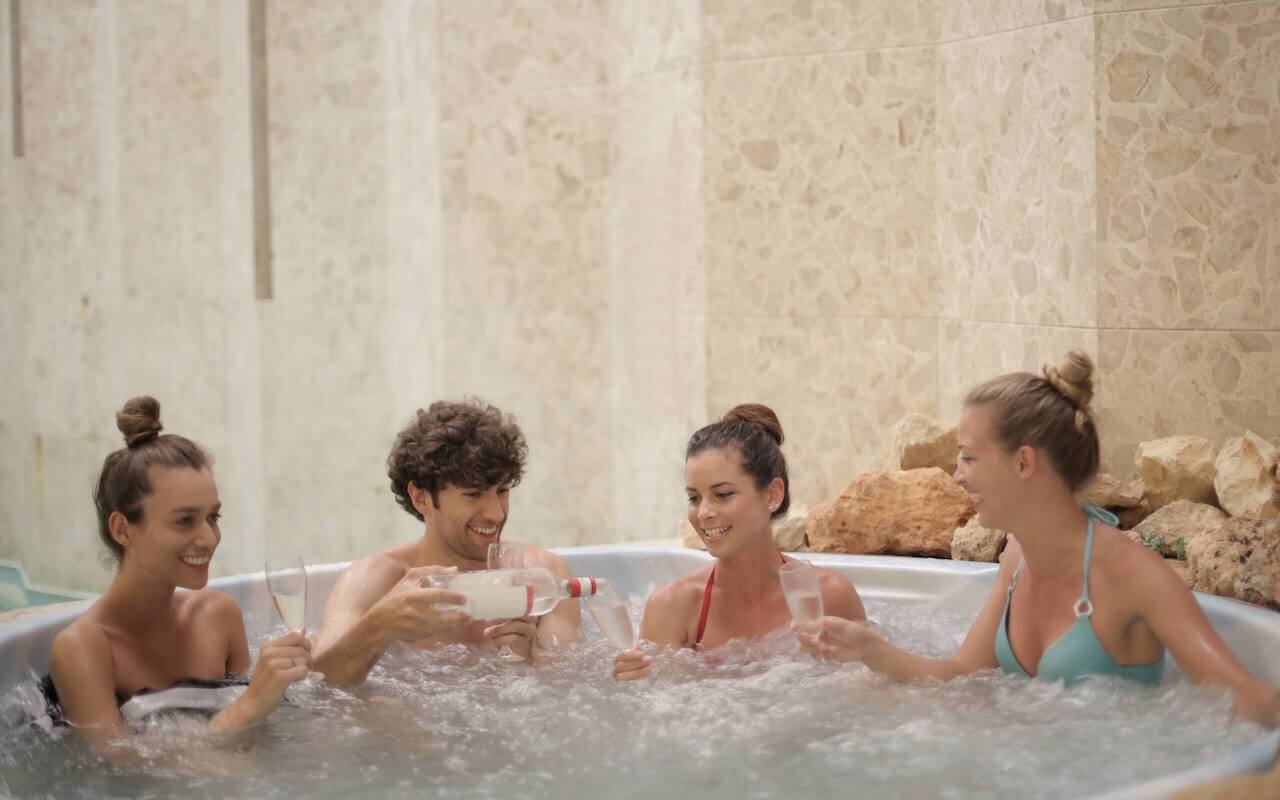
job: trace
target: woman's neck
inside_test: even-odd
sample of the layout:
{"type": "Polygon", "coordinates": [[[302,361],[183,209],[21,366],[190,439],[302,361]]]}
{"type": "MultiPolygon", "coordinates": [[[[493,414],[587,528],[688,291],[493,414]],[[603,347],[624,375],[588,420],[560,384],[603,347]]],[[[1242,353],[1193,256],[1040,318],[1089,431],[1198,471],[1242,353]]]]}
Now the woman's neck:
{"type": "Polygon", "coordinates": [[[757,596],[779,588],[778,570],[782,563],[782,557],[773,542],[771,533],[763,536],[754,537],[759,543],[732,555],[718,558],[716,569],[716,585],[747,597],[757,596]]]}
{"type": "Polygon", "coordinates": [[[1073,495],[1055,491],[1050,496],[1026,500],[1009,530],[1016,537],[1028,569],[1034,574],[1048,578],[1067,573],[1079,567],[1083,559],[1088,520],[1073,495]]]}
{"type": "Polygon", "coordinates": [[[176,589],[174,584],[156,580],[125,563],[100,599],[101,608],[112,620],[130,629],[148,625],[172,616],[173,610],[173,600],[176,589]]]}

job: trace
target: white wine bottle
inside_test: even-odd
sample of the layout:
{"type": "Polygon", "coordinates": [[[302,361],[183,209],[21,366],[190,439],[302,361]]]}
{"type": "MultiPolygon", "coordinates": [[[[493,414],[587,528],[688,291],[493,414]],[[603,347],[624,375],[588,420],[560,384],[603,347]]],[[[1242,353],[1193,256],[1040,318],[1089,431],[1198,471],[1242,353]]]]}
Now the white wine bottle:
{"type": "Polygon", "coordinates": [[[591,577],[560,578],[541,566],[515,569],[481,570],[429,576],[427,580],[431,586],[459,593],[467,597],[463,605],[440,604],[441,607],[464,611],[476,619],[502,619],[543,615],[549,612],[562,600],[594,595],[607,585],[605,580],[591,577]]]}

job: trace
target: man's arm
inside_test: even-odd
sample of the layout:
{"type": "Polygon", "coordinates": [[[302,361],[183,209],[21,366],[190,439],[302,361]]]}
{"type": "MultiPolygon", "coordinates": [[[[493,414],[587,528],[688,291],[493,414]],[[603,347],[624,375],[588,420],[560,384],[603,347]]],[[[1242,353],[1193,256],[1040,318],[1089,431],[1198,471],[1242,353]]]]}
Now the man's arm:
{"type": "Polygon", "coordinates": [[[465,625],[471,618],[460,611],[444,611],[433,608],[435,603],[462,604],[466,598],[456,593],[420,586],[426,576],[448,572],[444,567],[406,568],[387,556],[375,556],[352,565],[340,576],[328,598],[323,624],[315,642],[314,671],[323,673],[328,684],[348,688],[362,684],[371,669],[395,641],[414,641],[465,625]]]}

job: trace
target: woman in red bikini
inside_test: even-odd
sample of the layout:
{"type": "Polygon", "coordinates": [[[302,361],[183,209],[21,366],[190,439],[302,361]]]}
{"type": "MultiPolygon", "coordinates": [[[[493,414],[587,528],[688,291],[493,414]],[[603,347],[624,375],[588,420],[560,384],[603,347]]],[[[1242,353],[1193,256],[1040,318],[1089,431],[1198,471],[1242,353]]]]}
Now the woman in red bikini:
{"type": "MultiPolygon", "coordinates": [[[[722,419],[695,432],[687,446],[686,461],[688,518],[716,562],[662,586],[647,601],[640,632],[642,638],[658,645],[710,650],[737,638],[760,636],[787,624],[791,618],[779,581],[779,567],[789,560],[775,548],[770,522],[786,513],[790,500],[786,463],[780,448],[784,437],[778,418],[771,409],[754,403],[737,406],[722,419]]],[[[866,619],[862,603],[852,584],[839,574],[819,569],[819,578],[826,614],[856,620],[866,619]]],[[[650,674],[653,658],[634,648],[617,654],[612,674],[618,680],[634,680],[650,674]]]]}

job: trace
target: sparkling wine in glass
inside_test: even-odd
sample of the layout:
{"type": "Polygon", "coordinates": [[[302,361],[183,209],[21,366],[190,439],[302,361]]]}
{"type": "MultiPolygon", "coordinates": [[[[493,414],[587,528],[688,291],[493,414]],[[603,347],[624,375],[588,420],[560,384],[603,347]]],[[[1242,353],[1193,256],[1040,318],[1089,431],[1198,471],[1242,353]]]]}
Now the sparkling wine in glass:
{"type": "Polygon", "coordinates": [[[779,568],[779,575],[783,593],[794,620],[800,625],[817,621],[823,616],[823,603],[817,570],[805,561],[794,560],[786,563],[779,568]]]}
{"type": "MultiPolygon", "coordinates": [[[[499,541],[489,544],[487,552],[487,566],[489,570],[504,569],[522,569],[524,565],[524,552],[523,545],[517,542],[503,542],[499,541]]],[[[500,649],[498,655],[499,660],[507,662],[520,662],[524,660],[522,656],[514,652],[509,646],[503,645],[500,649]]]]}
{"type": "Polygon", "coordinates": [[[603,634],[616,646],[622,650],[628,650],[635,646],[635,632],[629,608],[610,583],[605,585],[596,595],[584,597],[584,604],[603,634]]]}
{"type": "Polygon", "coordinates": [[[304,560],[299,556],[268,557],[265,566],[266,584],[278,617],[288,630],[303,630],[305,626],[307,606],[307,575],[304,560]]]}

